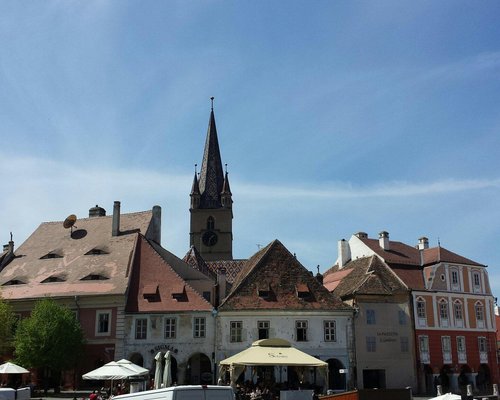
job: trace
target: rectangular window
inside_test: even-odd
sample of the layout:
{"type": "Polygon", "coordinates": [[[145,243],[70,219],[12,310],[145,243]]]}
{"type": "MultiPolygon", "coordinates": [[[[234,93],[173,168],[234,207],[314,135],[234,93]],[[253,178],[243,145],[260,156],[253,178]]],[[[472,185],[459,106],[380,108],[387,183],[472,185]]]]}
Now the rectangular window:
{"type": "Polygon", "coordinates": [[[461,303],[457,302],[458,303],[454,303],[454,315],[456,320],[463,320],[463,308],[461,303]]]}
{"type": "Polygon", "coordinates": [[[420,336],[419,335],[418,340],[420,355],[420,360],[422,363],[429,364],[430,362],[429,345],[428,336],[420,336]]]}
{"type": "Polygon", "coordinates": [[[196,317],[195,319],[194,317],[193,336],[195,338],[204,338],[206,334],[206,321],[204,317],[196,317]]]}
{"type": "Polygon", "coordinates": [[[450,353],[451,351],[451,340],[450,336],[443,336],[441,337],[442,345],[442,349],[444,353],[450,353]]]}
{"type": "Polygon", "coordinates": [[[475,288],[480,288],[481,285],[480,280],[480,274],[478,272],[474,272],[473,275],[473,284],[475,288]]]}
{"type": "Polygon", "coordinates": [[[376,310],[368,309],[366,312],[366,316],[367,318],[366,323],[369,324],[376,324],[375,311],[376,310]]]}
{"type": "Polygon", "coordinates": [[[165,325],[164,338],[167,339],[172,339],[176,337],[176,319],[174,318],[166,318],[165,321],[165,325]]]}
{"type": "Polygon", "coordinates": [[[399,310],[398,313],[399,325],[406,325],[407,323],[407,319],[406,312],[403,310],[399,310]]]}
{"type": "Polygon", "coordinates": [[[408,353],[409,351],[409,341],[408,337],[401,336],[400,339],[400,351],[403,353],[408,353]]]}
{"type": "Polygon", "coordinates": [[[457,286],[459,283],[459,278],[458,271],[456,270],[452,270],[451,272],[451,276],[452,284],[453,286],[457,286]]]}
{"type": "Polygon", "coordinates": [[[231,321],[230,324],[230,342],[242,342],[242,322],[240,321],[231,321]]]}
{"type": "Polygon", "coordinates": [[[268,321],[258,321],[258,334],[259,340],[264,339],[268,339],[269,337],[270,322],[268,321]]]}
{"type": "Polygon", "coordinates": [[[428,336],[419,336],[419,343],[420,351],[423,352],[428,352],[429,350],[428,336]]]}
{"type": "Polygon", "coordinates": [[[478,344],[479,352],[482,353],[487,353],[488,349],[486,337],[478,337],[478,344]]]}
{"type": "Polygon", "coordinates": [[[376,337],[366,337],[366,351],[369,352],[376,352],[376,337]]]}
{"type": "Polygon", "coordinates": [[[99,335],[109,335],[111,332],[111,311],[109,310],[98,310],[96,313],[96,334],[99,335]]]}
{"type": "Polygon", "coordinates": [[[299,341],[307,341],[307,327],[308,325],[307,321],[296,321],[296,340],[299,341]]]}
{"type": "Polygon", "coordinates": [[[145,318],[139,318],[134,322],[136,322],[135,327],[135,339],[139,340],[143,340],[147,339],[147,319],[145,318]]]}
{"type": "Polygon", "coordinates": [[[465,337],[463,336],[457,336],[456,341],[457,339],[457,352],[460,353],[465,353],[466,351],[465,337]]]}
{"type": "Polygon", "coordinates": [[[332,320],[330,321],[324,321],[324,340],[328,342],[332,342],[336,341],[336,321],[332,320]]]}

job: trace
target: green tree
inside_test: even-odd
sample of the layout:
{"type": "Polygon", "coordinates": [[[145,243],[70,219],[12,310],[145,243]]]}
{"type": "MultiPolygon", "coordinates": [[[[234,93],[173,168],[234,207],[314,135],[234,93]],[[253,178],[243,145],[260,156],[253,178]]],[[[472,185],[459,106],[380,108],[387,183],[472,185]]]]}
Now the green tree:
{"type": "Polygon", "coordinates": [[[0,355],[4,355],[11,352],[13,348],[13,341],[14,337],[13,333],[16,319],[11,307],[0,295],[0,355]]]}
{"type": "Polygon", "coordinates": [[[69,308],[59,305],[53,300],[48,297],[36,303],[30,317],[20,321],[15,336],[15,352],[16,360],[26,367],[35,368],[44,368],[44,380],[45,390],[49,387],[48,376],[57,377],[54,386],[58,387],[62,370],[73,369],[80,358],[83,350],[84,336],[81,327],[74,314],[69,308]]]}

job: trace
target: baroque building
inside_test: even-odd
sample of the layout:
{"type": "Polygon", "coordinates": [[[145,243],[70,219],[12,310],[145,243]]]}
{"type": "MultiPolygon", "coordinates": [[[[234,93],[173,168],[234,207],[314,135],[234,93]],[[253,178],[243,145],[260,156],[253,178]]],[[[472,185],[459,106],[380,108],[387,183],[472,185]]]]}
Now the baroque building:
{"type": "MultiPolygon", "coordinates": [[[[337,265],[331,272],[341,282],[348,277],[349,269],[344,270],[346,277],[339,276],[343,267],[367,257],[377,257],[409,291],[409,299],[400,306],[408,307],[415,338],[407,344],[414,350],[418,393],[433,393],[437,384],[442,386],[444,391],[464,392],[467,384],[472,384],[477,393],[485,393],[492,383],[498,383],[498,364],[494,348],[495,334],[494,304],[495,300],[491,292],[486,266],[450,251],[441,246],[430,247],[427,237],[420,238],[418,244],[413,246],[389,239],[389,232],[382,231],[378,239],[370,238],[363,232],[358,232],[349,239],[340,241],[337,265]]],[[[370,364],[371,352],[377,353],[379,358],[383,359],[387,350],[382,344],[383,338],[363,330],[357,333],[357,347],[364,346],[363,341],[359,342],[359,335],[366,336],[366,350],[357,354],[357,365],[370,364]]],[[[380,298],[369,317],[367,308],[365,318],[368,325],[370,319],[377,321],[377,308],[383,313],[384,300],[380,298]]],[[[383,381],[383,371],[379,371],[376,380],[383,381]]],[[[368,279],[369,275],[365,274],[357,278],[361,280],[368,279]]]]}

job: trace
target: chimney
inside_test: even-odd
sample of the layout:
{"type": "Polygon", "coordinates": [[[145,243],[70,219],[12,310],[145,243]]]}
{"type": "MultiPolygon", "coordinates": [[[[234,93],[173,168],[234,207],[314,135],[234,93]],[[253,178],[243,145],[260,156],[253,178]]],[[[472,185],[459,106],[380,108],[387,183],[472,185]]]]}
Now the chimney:
{"type": "Polygon", "coordinates": [[[429,242],[427,237],[422,237],[418,239],[419,241],[417,247],[419,250],[428,249],[429,247],[429,242]]]}
{"type": "Polygon", "coordinates": [[[161,206],[155,205],[152,209],[152,219],[146,235],[145,235],[148,240],[151,240],[158,244],[161,244],[161,206]]]}
{"type": "Polygon", "coordinates": [[[385,231],[383,231],[379,233],[379,246],[385,250],[390,250],[390,244],[389,237],[389,233],[385,231]]]}
{"type": "Polygon", "coordinates": [[[112,236],[118,236],[120,232],[120,201],[115,201],[114,204],[113,212],[112,227],[112,236]]]}
{"type": "Polygon", "coordinates": [[[106,210],[103,208],[96,205],[96,206],[89,209],[89,218],[106,216],[106,210]]]}
{"type": "Polygon", "coordinates": [[[368,238],[368,234],[364,232],[360,232],[362,231],[355,233],[356,234],[354,235],[360,239],[366,239],[368,238]]]}
{"type": "Polygon", "coordinates": [[[343,239],[338,242],[338,261],[339,269],[342,269],[347,263],[351,258],[351,254],[349,242],[344,239],[343,239]]]}
{"type": "Polygon", "coordinates": [[[7,252],[9,249],[9,244],[4,244],[3,247],[3,252],[7,252]]]}

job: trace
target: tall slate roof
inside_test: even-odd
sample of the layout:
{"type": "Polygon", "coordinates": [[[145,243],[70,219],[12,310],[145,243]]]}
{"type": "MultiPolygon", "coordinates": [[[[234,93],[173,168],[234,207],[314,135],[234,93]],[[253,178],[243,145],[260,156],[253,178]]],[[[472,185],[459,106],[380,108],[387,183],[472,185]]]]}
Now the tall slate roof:
{"type": "MultiPolygon", "coordinates": [[[[224,175],[221,158],[213,108],[210,114],[210,118],[207,133],[202,163],[198,185],[201,196],[200,203],[200,208],[218,208],[222,207],[221,196],[224,186],[224,175]]],[[[194,182],[192,187],[195,187],[194,182]]]]}

